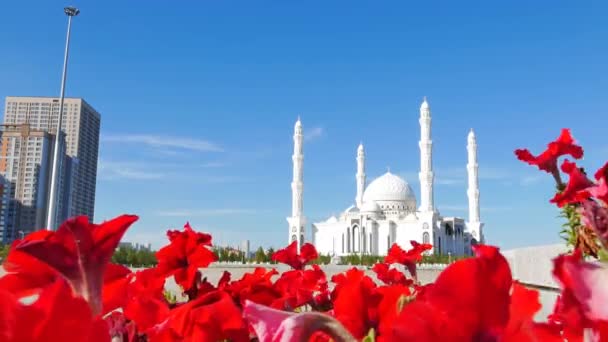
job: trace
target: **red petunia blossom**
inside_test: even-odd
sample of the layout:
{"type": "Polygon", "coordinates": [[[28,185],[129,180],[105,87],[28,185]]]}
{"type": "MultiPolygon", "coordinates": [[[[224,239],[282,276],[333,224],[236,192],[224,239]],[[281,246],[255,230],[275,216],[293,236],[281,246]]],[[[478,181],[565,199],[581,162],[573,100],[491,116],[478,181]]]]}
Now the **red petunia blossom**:
{"type": "Polygon", "coordinates": [[[410,297],[412,294],[409,287],[399,284],[395,285],[378,287],[373,291],[380,296],[375,313],[375,321],[378,322],[377,331],[381,337],[390,332],[395,321],[401,311],[408,301],[413,300],[410,297]]]}
{"type": "Polygon", "coordinates": [[[600,241],[605,248],[608,248],[608,206],[601,206],[598,202],[592,201],[584,201],[579,211],[581,214],[582,222],[587,226],[593,229],[593,230],[600,241]]]}
{"type": "Polygon", "coordinates": [[[278,309],[293,310],[301,306],[309,304],[310,305],[314,304],[315,293],[322,291],[327,291],[327,281],[324,273],[318,265],[313,265],[311,270],[292,270],[282,273],[279,279],[274,283],[274,288],[281,293],[281,297],[274,301],[271,306],[278,309]]]}
{"type": "Polygon", "coordinates": [[[104,275],[104,284],[102,294],[103,309],[102,313],[105,314],[118,308],[122,308],[127,303],[128,297],[128,286],[131,280],[132,273],[130,269],[121,265],[109,263],[106,268],[104,275]]]}
{"type": "Polygon", "coordinates": [[[37,293],[47,286],[62,278],[58,271],[36,258],[14,248],[21,240],[15,240],[3,264],[6,274],[0,278],[0,288],[8,291],[19,297],[26,297],[37,293]]]}
{"type": "Polygon", "coordinates": [[[274,288],[271,278],[279,273],[274,269],[267,271],[264,268],[258,267],[253,272],[244,274],[242,278],[227,285],[226,290],[233,298],[238,303],[243,305],[246,300],[269,306],[276,300],[282,296],[281,292],[274,288]]]}
{"type": "Polygon", "coordinates": [[[476,257],[459,261],[448,266],[439,276],[434,285],[424,290],[424,295],[405,305],[395,322],[391,331],[383,337],[388,341],[453,341],[496,340],[507,325],[509,318],[510,291],[512,282],[510,270],[506,259],[499,253],[497,248],[478,244],[474,249],[476,257]]]}
{"type": "Polygon", "coordinates": [[[606,266],[583,261],[580,250],[576,250],[573,255],[562,255],[554,260],[554,276],[562,286],[561,305],[554,314],[563,326],[565,332],[571,331],[570,335],[582,335],[582,329],[588,328],[593,330],[599,337],[600,341],[608,340],[608,308],[605,304],[608,300],[608,289],[605,285],[608,281],[608,270],[606,266]]]}
{"type": "Polygon", "coordinates": [[[334,319],[328,315],[317,312],[305,312],[297,314],[274,309],[248,301],[244,302],[243,316],[253,328],[257,337],[260,342],[280,342],[303,341],[328,341],[329,339],[322,337],[320,331],[327,337],[336,342],[346,342],[354,341],[354,338],[334,319]]]}
{"type": "Polygon", "coordinates": [[[541,170],[553,174],[558,174],[557,161],[558,158],[565,155],[569,155],[576,159],[580,159],[583,155],[583,150],[581,146],[576,145],[569,129],[562,129],[560,136],[554,141],[548,144],[548,146],[546,150],[537,156],[532,155],[528,149],[519,149],[515,151],[515,153],[518,159],[531,165],[537,166],[541,170]]]}
{"type": "Polygon", "coordinates": [[[196,232],[191,228],[189,224],[186,224],[183,231],[168,231],[167,235],[170,241],[170,244],[160,249],[156,254],[158,262],[157,268],[160,273],[166,276],[174,275],[176,283],[180,285],[186,293],[195,288],[200,277],[199,268],[206,267],[217,259],[211,250],[206,247],[211,246],[211,236],[207,234],[196,232]]]}
{"type": "Polygon", "coordinates": [[[594,175],[595,179],[597,180],[604,179],[608,179],[608,162],[606,162],[605,165],[598,169],[594,175]]]}
{"type": "Polygon", "coordinates": [[[433,245],[425,243],[421,244],[413,240],[409,242],[412,244],[412,249],[406,251],[401,248],[398,244],[394,243],[389,250],[388,255],[385,257],[384,262],[389,264],[394,263],[402,264],[406,267],[413,278],[416,279],[416,262],[422,261],[422,254],[426,251],[431,249],[433,245]]]}
{"type": "Polygon", "coordinates": [[[501,337],[501,341],[510,341],[514,342],[525,341],[563,341],[560,333],[556,326],[545,324],[535,323],[533,319],[535,314],[541,309],[541,305],[539,301],[539,291],[528,289],[516,282],[514,282],[512,287],[511,300],[509,308],[509,320],[501,337]]]}
{"type": "Polygon", "coordinates": [[[166,320],[170,311],[169,306],[164,297],[163,290],[164,292],[165,277],[159,274],[156,268],[151,268],[135,273],[133,282],[129,283],[127,293],[128,299],[124,309],[125,316],[136,323],[137,330],[142,333],[147,331],[156,325],[166,320]]]}
{"type": "Polygon", "coordinates": [[[95,317],[86,301],[82,298],[74,296],[70,287],[64,280],[60,279],[41,291],[37,300],[30,305],[25,305],[19,302],[17,296],[0,289],[0,340],[4,342],[71,341],[109,342],[110,338],[106,324],[99,316],[95,317]]]}
{"type": "MultiPolygon", "coordinates": [[[[39,231],[32,234],[15,246],[16,250],[26,253],[51,266],[64,276],[69,282],[75,292],[87,300],[94,314],[102,312],[102,295],[103,277],[106,267],[120,240],[131,224],[139,218],[133,215],[124,215],[98,225],[90,223],[85,215],[65,221],[56,232],[50,231],[39,231]]],[[[30,262],[25,260],[13,260],[17,264],[30,262]]]]}
{"type": "Polygon", "coordinates": [[[385,263],[378,263],[373,266],[372,270],[376,273],[377,278],[384,283],[388,285],[400,285],[409,286],[413,284],[412,280],[407,278],[402,272],[394,268],[390,268],[389,264],[385,263]]]}
{"type": "Polygon", "coordinates": [[[557,204],[560,208],[569,203],[581,202],[588,199],[590,197],[589,188],[595,185],[587,177],[577,166],[576,164],[566,159],[562,162],[561,170],[569,175],[569,180],[565,189],[561,192],[556,194],[549,202],[557,204]]]}
{"type": "Polygon", "coordinates": [[[222,290],[226,288],[229,284],[231,279],[231,273],[227,271],[223,271],[222,275],[218,282],[217,288],[222,290]]]}
{"type": "Polygon", "coordinates": [[[381,297],[374,292],[376,285],[371,278],[365,275],[363,271],[353,268],[342,274],[343,273],[332,276],[332,281],[336,284],[332,294],[334,306],[333,314],[355,338],[360,339],[367,335],[369,331],[374,325],[374,321],[376,314],[376,309],[381,297]]]}
{"type": "Polygon", "coordinates": [[[161,329],[170,329],[173,335],[184,339],[187,341],[218,341],[229,340],[234,342],[245,341],[249,341],[247,326],[243,320],[241,312],[228,294],[222,291],[214,291],[197,298],[172,310],[167,322],[163,324],[161,329]]]}
{"type": "Polygon", "coordinates": [[[109,334],[113,341],[135,342],[139,340],[134,322],[128,321],[122,312],[114,311],[109,314],[104,319],[107,324],[109,334]]]}
{"type": "Polygon", "coordinates": [[[297,241],[293,241],[290,245],[283,249],[276,251],[271,257],[272,260],[291,266],[294,269],[299,270],[303,269],[306,264],[314,259],[318,258],[318,254],[315,248],[312,244],[308,243],[303,244],[300,248],[300,254],[298,254],[297,249],[297,241]]]}
{"type": "Polygon", "coordinates": [[[608,206],[608,163],[607,163],[596,172],[594,176],[597,181],[597,185],[589,190],[592,196],[597,199],[603,201],[604,205],[608,206]]]}

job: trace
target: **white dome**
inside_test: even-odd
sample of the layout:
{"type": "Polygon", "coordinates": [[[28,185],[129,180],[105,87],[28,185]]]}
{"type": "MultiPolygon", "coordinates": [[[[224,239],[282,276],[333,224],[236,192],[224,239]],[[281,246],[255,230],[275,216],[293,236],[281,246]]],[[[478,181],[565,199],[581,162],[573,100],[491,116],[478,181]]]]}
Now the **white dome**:
{"type": "Polygon", "coordinates": [[[354,205],[352,205],[348,207],[344,212],[345,213],[355,213],[359,211],[359,209],[354,205]]]}
{"type": "Polygon", "coordinates": [[[377,212],[381,210],[380,206],[376,203],[373,201],[367,201],[362,204],[361,212],[377,212]]]}
{"type": "Polygon", "coordinates": [[[395,175],[389,172],[377,178],[368,185],[363,196],[363,202],[390,201],[409,202],[416,201],[413,191],[406,181],[395,175]]]}

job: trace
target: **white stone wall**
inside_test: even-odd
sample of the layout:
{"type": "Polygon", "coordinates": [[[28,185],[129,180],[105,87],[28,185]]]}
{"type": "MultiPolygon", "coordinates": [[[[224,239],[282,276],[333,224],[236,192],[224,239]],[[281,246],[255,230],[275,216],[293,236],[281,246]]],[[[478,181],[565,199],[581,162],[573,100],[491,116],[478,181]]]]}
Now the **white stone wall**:
{"type": "Polygon", "coordinates": [[[558,288],[559,286],[553,278],[552,274],[553,264],[552,260],[560,254],[568,252],[565,244],[556,244],[554,245],[549,245],[529,247],[510,250],[501,251],[508,261],[513,275],[513,278],[521,282],[534,285],[558,288]]]}
{"type": "Polygon", "coordinates": [[[509,263],[513,278],[514,279],[532,288],[539,287],[541,288],[536,288],[540,294],[539,299],[542,306],[541,310],[536,315],[535,319],[539,321],[545,321],[548,315],[552,312],[559,290],[559,285],[552,276],[553,264],[552,260],[559,255],[568,251],[564,244],[556,244],[554,245],[547,245],[530,247],[501,251],[509,263]]]}

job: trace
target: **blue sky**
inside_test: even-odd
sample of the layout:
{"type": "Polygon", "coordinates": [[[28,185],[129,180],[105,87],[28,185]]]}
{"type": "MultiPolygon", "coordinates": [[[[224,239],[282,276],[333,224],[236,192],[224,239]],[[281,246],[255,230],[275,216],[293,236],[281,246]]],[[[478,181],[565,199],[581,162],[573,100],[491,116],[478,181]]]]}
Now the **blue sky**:
{"type": "MultiPolygon", "coordinates": [[[[488,242],[507,248],[559,242],[557,211],[548,203],[553,187],[550,177],[515,160],[513,149],[527,146],[537,153],[566,126],[587,150],[583,165],[594,170],[608,158],[607,120],[608,61],[606,4],[599,1],[422,2],[384,1],[212,1],[175,5],[159,1],[72,1],[82,12],[74,21],[67,96],[83,97],[102,114],[102,121],[96,209],[96,221],[127,212],[142,216],[126,237],[130,240],[162,245],[166,228],[179,228],[188,220],[196,228],[211,232],[217,242],[236,244],[247,238],[255,245],[283,246],[288,237],[285,217],[290,213],[291,141],[294,120],[301,115],[306,135],[304,210],[310,221],[321,220],[350,206],[355,196],[355,151],[360,140],[366,145],[368,181],[384,173],[387,167],[406,178],[419,195],[418,109],[423,96],[428,96],[433,114],[434,165],[436,174],[436,203],[443,215],[466,215],[466,136],[470,127],[476,130],[479,148],[481,213],[488,242]]],[[[64,1],[4,1],[0,6],[2,49],[0,56],[0,96],[19,95],[58,96],[66,22],[62,10],[64,1]]]]}

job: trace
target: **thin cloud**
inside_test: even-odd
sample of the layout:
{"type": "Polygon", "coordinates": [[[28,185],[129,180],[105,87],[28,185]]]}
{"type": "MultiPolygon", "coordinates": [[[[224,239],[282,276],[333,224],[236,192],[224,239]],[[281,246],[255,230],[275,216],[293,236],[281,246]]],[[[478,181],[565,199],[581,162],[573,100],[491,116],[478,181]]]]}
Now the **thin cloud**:
{"type": "Polygon", "coordinates": [[[98,166],[99,178],[105,180],[117,180],[121,179],[132,180],[157,180],[167,177],[164,173],[149,171],[134,163],[111,162],[100,160],[98,166]]]}
{"type": "Polygon", "coordinates": [[[523,176],[520,182],[521,185],[530,185],[535,184],[542,181],[547,175],[545,174],[540,174],[536,175],[523,176]]]}
{"type": "Polygon", "coordinates": [[[440,205],[436,207],[442,211],[454,211],[461,212],[468,211],[468,206],[458,205],[440,205]]]}
{"type": "Polygon", "coordinates": [[[105,142],[116,143],[124,143],[141,144],[156,148],[163,149],[166,153],[166,148],[175,148],[185,150],[204,152],[224,152],[223,148],[216,144],[205,140],[199,139],[167,136],[147,135],[133,134],[111,135],[102,135],[101,140],[105,142]]]}
{"type": "Polygon", "coordinates": [[[459,185],[464,183],[464,179],[457,179],[447,178],[437,177],[435,180],[435,184],[440,185],[459,185]]]}
{"type": "Polygon", "coordinates": [[[209,175],[203,176],[199,173],[194,171],[201,169],[212,169],[224,167],[226,163],[215,161],[211,162],[191,164],[187,163],[168,163],[139,161],[135,162],[129,161],[115,161],[104,159],[100,159],[98,166],[98,174],[100,179],[105,180],[141,180],[176,179],[186,180],[191,177],[193,182],[216,183],[225,183],[239,181],[243,180],[239,177],[234,177],[222,175],[218,176],[209,175]]]}
{"type": "MultiPolygon", "coordinates": [[[[467,212],[469,208],[468,207],[467,205],[438,205],[437,207],[440,211],[467,212]]],[[[480,207],[480,211],[483,216],[484,211],[485,212],[496,212],[507,211],[511,209],[512,208],[506,207],[487,207],[481,206],[480,207]]]]}
{"type": "Polygon", "coordinates": [[[259,210],[250,209],[234,208],[225,208],[221,209],[199,209],[185,210],[181,209],[177,210],[161,211],[157,214],[160,216],[171,217],[205,217],[216,216],[239,215],[249,215],[256,214],[262,212],[259,210]]]}
{"type": "Polygon", "coordinates": [[[309,141],[311,141],[319,138],[325,135],[325,132],[323,127],[314,127],[308,130],[305,130],[304,135],[304,140],[309,141]]]}
{"type": "MultiPolygon", "coordinates": [[[[465,184],[468,180],[466,165],[459,167],[434,167],[435,177],[434,181],[436,185],[444,185],[448,186],[465,184]]],[[[504,181],[511,177],[510,173],[503,169],[479,166],[478,176],[480,180],[504,181]]],[[[418,172],[403,172],[401,176],[413,181],[418,179],[418,172]]]]}
{"type": "MultiPolygon", "coordinates": [[[[463,184],[466,180],[466,176],[464,173],[460,174],[451,169],[443,169],[440,171],[436,171],[434,182],[435,185],[441,185],[450,186],[463,184]]],[[[410,171],[408,172],[403,172],[399,174],[402,178],[410,183],[419,181],[419,172],[410,171]]]]}

